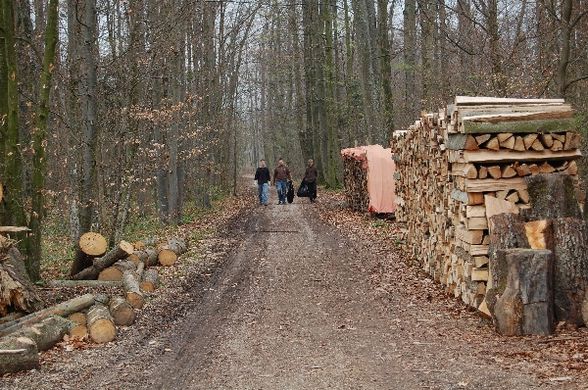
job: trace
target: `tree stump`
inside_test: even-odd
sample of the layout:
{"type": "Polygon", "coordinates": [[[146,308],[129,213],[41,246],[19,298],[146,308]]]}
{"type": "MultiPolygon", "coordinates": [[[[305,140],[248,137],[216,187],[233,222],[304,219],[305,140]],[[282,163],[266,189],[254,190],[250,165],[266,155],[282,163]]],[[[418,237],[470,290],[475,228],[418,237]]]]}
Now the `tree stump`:
{"type": "Polygon", "coordinates": [[[551,219],[571,217],[582,219],[582,214],[578,202],[572,177],[566,174],[560,173],[553,173],[549,174],[540,174],[526,177],[531,209],[521,211],[527,220],[536,220],[551,219]]]}
{"type": "Polygon", "coordinates": [[[548,250],[520,249],[511,249],[505,251],[508,272],[506,287],[502,295],[497,299],[494,309],[495,324],[498,332],[504,335],[529,335],[534,334],[545,335],[552,334],[554,327],[553,298],[553,253],[548,250]]]}
{"type": "Polygon", "coordinates": [[[115,263],[119,260],[125,258],[133,253],[134,249],[133,245],[125,241],[121,241],[117,246],[100,258],[94,260],[92,266],[85,269],[72,276],[72,279],[80,280],[83,279],[96,279],[101,271],[115,263]]]}
{"type": "Polygon", "coordinates": [[[489,253],[488,251],[490,277],[488,290],[486,294],[486,302],[489,312],[494,316],[494,305],[506,287],[508,270],[505,252],[506,249],[520,248],[529,248],[529,246],[526,235],[524,219],[519,215],[508,213],[494,215],[491,217],[492,229],[489,236],[489,253]]]}
{"type": "Polygon", "coordinates": [[[573,218],[561,218],[552,221],[553,241],[553,249],[555,260],[554,289],[555,313],[557,321],[563,321],[580,326],[585,323],[581,312],[585,293],[588,289],[588,225],[585,220],[573,218]]]}

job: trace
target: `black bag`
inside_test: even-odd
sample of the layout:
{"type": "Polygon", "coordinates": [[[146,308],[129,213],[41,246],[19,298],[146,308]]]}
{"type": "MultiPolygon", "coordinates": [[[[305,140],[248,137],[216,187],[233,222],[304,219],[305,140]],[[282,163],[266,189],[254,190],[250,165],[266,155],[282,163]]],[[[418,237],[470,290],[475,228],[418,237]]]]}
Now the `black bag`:
{"type": "Polygon", "coordinates": [[[292,203],[294,199],[294,188],[293,184],[291,180],[290,179],[287,183],[287,193],[286,195],[288,203],[292,203]]]}
{"type": "Polygon", "coordinates": [[[297,196],[300,197],[309,197],[310,195],[308,185],[305,181],[302,181],[297,191],[297,196]]]}

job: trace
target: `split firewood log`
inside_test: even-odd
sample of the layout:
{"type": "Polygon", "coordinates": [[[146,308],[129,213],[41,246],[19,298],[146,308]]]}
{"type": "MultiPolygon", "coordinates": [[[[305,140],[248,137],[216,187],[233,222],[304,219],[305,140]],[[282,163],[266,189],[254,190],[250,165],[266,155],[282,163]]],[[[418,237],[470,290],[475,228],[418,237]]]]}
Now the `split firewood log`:
{"type": "Polygon", "coordinates": [[[174,264],[182,253],[186,252],[187,248],[185,241],[179,238],[171,238],[167,244],[160,247],[158,255],[159,263],[165,266],[170,266],[174,264]]]}
{"type": "Polygon", "coordinates": [[[0,374],[10,373],[15,372],[33,369],[39,367],[39,355],[35,342],[29,338],[23,337],[6,337],[1,339],[0,340],[0,374]]]}
{"type": "Polygon", "coordinates": [[[116,327],[107,307],[101,303],[97,303],[88,310],[87,317],[87,325],[90,337],[95,343],[106,343],[114,340],[116,336],[116,327]]]}
{"type": "Polygon", "coordinates": [[[80,280],[81,279],[96,279],[102,270],[110,266],[119,260],[125,258],[134,252],[134,248],[133,245],[125,241],[121,241],[117,246],[100,258],[93,260],[93,265],[72,276],[72,279],[80,280]]]}
{"type": "Polygon", "coordinates": [[[122,326],[126,326],[131,325],[134,323],[136,315],[134,309],[128,301],[122,297],[116,296],[111,298],[109,307],[111,316],[112,316],[115,325],[122,326]]]}
{"type": "Polygon", "coordinates": [[[159,280],[158,273],[157,269],[153,268],[150,268],[144,272],[142,280],[140,286],[141,290],[147,292],[153,292],[157,288],[159,280]]]}
{"type": "Polygon", "coordinates": [[[123,286],[125,290],[126,295],[126,300],[130,303],[133,308],[140,309],[144,306],[144,298],[143,294],[140,289],[139,285],[139,281],[135,272],[129,271],[125,271],[123,275],[123,286]]]}

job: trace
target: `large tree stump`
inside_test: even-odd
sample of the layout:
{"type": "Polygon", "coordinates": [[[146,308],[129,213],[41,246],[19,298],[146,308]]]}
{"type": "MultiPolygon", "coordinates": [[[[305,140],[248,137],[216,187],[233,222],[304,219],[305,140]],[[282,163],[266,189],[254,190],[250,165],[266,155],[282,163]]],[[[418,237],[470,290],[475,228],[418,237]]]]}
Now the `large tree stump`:
{"type": "Polygon", "coordinates": [[[98,303],[91,307],[87,314],[87,325],[90,336],[95,343],[105,343],[114,340],[116,336],[116,328],[111,315],[107,307],[100,303],[98,303]]]}
{"type": "Polygon", "coordinates": [[[9,337],[0,339],[0,374],[15,372],[33,369],[39,367],[39,357],[37,347],[34,341],[25,337],[9,337]]]}
{"type": "Polygon", "coordinates": [[[32,340],[36,343],[38,351],[44,351],[49,349],[62,340],[64,335],[68,333],[73,324],[66,319],[60,316],[52,316],[40,322],[29,327],[23,329],[15,333],[12,337],[25,337],[32,340]]]}
{"type": "Polygon", "coordinates": [[[554,290],[555,314],[558,321],[564,321],[580,326],[584,323],[582,312],[582,305],[585,293],[588,289],[588,226],[586,220],[573,218],[554,219],[552,223],[553,237],[553,250],[555,258],[554,290]]]}
{"type": "Polygon", "coordinates": [[[552,173],[550,174],[540,174],[526,177],[526,181],[530,200],[531,209],[521,211],[527,220],[533,220],[552,219],[569,217],[578,218],[582,218],[581,212],[576,195],[574,184],[572,177],[566,174],[560,173],[552,173]]]}
{"type": "Polygon", "coordinates": [[[493,316],[494,313],[494,304],[503,292],[506,287],[508,269],[504,250],[516,248],[529,248],[525,228],[525,224],[523,218],[516,214],[506,213],[492,216],[491,220],[493,228],[490,233],[489,238],[489,270],[490,274],[489,287],[485,298],[488,309],[493,316]]]}
{"type": "Polygon", "coordinates": [[[110,301],[109,309],[114,322],[117,325],[127,326],[133,324],[135,320],[136,315],[134,310],[130,303],[125,299],[119,296],[114,296],[110,301]]]}
{"type": "Polygon", "coordinates": [[[72,279],[78,280],[83,279],[96,279],[101,271],[115,263],[119,260],[125,258],[134,252],[134,248],[133,245],[125,241],[121,241],[117,246],[100,258],[94,260],[93,265],[72,276],[72,279]]]}
{"type": "Polygon", "coordinates": [[[553,299],[553,255],[550,250],[519,249],[505,250],[508,273],[506,287],[502,295],[497,299],[494,309],[495,324],[498,332],[504,335],[527,335],[534,334],[547,335],[552,333],[554,328],[553,299]]]}

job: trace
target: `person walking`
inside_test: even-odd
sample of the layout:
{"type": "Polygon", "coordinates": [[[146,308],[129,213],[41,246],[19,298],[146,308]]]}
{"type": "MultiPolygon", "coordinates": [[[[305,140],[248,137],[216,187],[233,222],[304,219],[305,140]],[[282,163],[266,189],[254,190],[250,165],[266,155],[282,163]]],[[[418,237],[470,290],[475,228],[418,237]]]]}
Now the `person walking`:
{"type": "Polygon", "coordinates": [[[269,192],[270,172],[266,165],[264,158],[259,161],[259,166],[256,171],[254,179],[257,181],[258,188],[259,202],[260,205],[268,205],[269,199],[269,192]]]}
{"type": "Polygon", "coordinates": [[[286,204],[287,181],[291,180],[291,176],[290,172],[288,168],[285,164],[282,158],[279,158],[277,167],[274,170],[272,185],[275,185],[278,193],[279,200],[278,204],[286,204]]]}
{"type": "Polygon", "coordinates": [[[307,165],[307,166],[303,180],[307,185],[310,202],[314,203],[317,196],[317,183],[318,172],[315,166],[313,159],[309,159],[307,165]]]}

